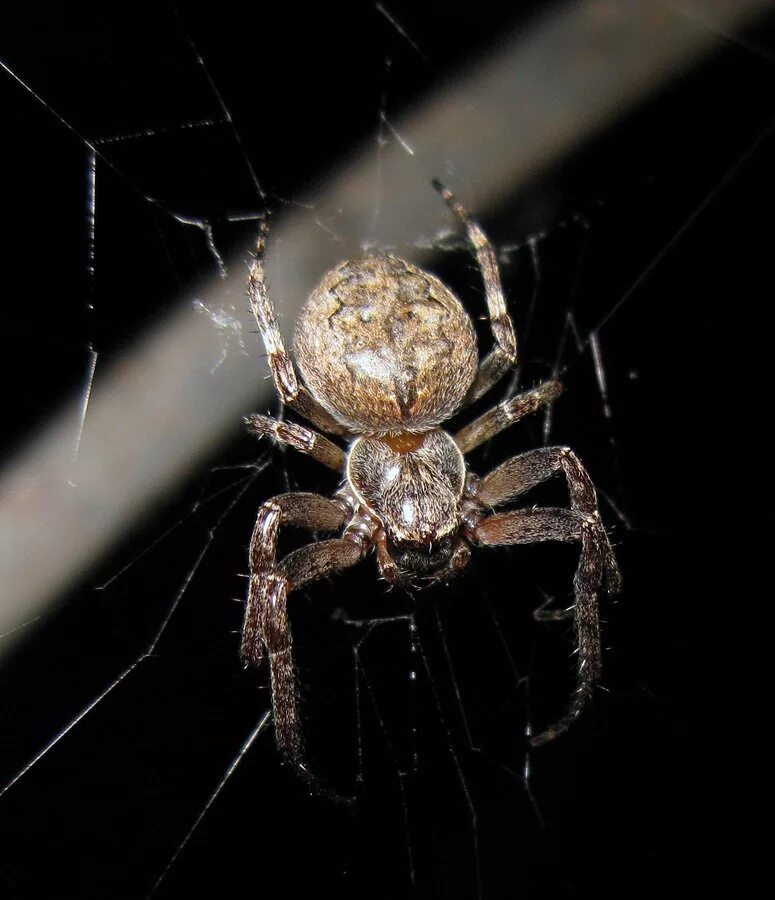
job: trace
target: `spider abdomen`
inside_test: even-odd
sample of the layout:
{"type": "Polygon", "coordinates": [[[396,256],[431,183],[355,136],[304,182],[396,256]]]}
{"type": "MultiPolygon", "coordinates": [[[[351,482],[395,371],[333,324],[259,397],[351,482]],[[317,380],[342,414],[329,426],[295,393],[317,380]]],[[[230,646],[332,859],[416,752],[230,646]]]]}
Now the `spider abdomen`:
{"type": "Polygon", "coordinates": [[[296,326],[294,348],[304,381],[323,406],[343,424],[356,433],[380,434],[431,429],[446,419],[457,409],[476,376],[477,348],[473,325],[458,299],[437,278],[406,262],[386,254],[344,262],[327,274],[305,304],[296,326]]]}

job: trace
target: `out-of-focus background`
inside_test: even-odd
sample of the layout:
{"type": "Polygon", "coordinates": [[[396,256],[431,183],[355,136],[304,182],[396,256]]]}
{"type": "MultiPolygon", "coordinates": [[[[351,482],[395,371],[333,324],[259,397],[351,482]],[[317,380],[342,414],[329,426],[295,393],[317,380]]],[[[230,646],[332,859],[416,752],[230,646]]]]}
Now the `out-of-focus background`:
{"type": "MultiPolygon", "coordinates": [[[[68,8],[47,4],[17,9],[0,42],[0,78],[5,124],[3,259],[4,472],[1,476],[0,815],[5,835],[0,880],[6,897],[144,897],[167,869],[156,895],[332,891],[343,897],[506,897],[645,896],[715,885],[728,875],[730,623],[737,599],[732,589],[729,460],[736,373],[728,353],[731,315],[746,301],[737,283],[755,262],[747,251],[772,198],[773,32],[758,3],[521,3],[516,13],[487,2],[457,13],[431,4],[338,4],[313,10],[238,7],[68,8]],[[421,261],[442,276],[479,319],[484,311],[481,281],[456,225],[429,185],[441,177],[478,214],[496,246],[522,349],[519,387],[558,373],[567,389],[552,415],[509,431],[470,459],[477,472],[547,440],[573,445],[595,478],[624,573],[625,592],[605,608],[605,679],[594,708],[561,742],[527,755],[524,736],[558,716],[573,687],[570,629],[534,622],[531,610],[546,602],[568,605],[577,551],[557,546],[479,552],[463,581],[409,597],[378,582],[373,561],[293,598],[292,618],[310,764],[348,803],[315,796],[276,756],[269,727],[239,752],[267,709],[266,674],[243,670],[237,654],[247,543],[258,504],[283,489],[335,490],[335,478],[304,458],[257,444],[240,433],[240,416],[250,408],[277,411],[243,295],[244,260],[259,214],[271,209],[270,287],[289,338],[295,309],[327,265],[362,249],[385,249],[421,261]],[[180,845],[225,774],[228,781],[177,857],[180,845]]],[[[524,502],[564,503],[559,482],[524,502]]]]}

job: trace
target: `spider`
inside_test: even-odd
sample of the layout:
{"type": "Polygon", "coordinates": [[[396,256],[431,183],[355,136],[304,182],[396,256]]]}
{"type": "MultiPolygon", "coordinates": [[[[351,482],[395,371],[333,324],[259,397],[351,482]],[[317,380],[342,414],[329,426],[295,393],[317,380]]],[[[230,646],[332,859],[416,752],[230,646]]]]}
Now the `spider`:
{"type": "Polygon", "coordinates": [[[517,361],[517,342],[512,321],[507,312],[494,250],[481,228],[449,190],[435,179],[433,185],[465,228],[483,278],[494,347],[480,362],[473,324],[457,297],[436,277],[390,254],[369,255],[343,262],[327,273],[306,301],[295,327],[294,348],[302,382],[282,341],[264,279],[263,258],[269,226],[261,222],[256,253],[249,270],[248,295],[281,401],[316,428],[254,414],[244,420],[252,433],[295,448],[340,474],[342,485],[332,498],[305,492],[282,493],[260,506],[249,549],[249,585],[240,652],[245,662],[256,665],[268,657],[276,741],[283,755],[304,768],[287,601],[290,594],[314,581],[352,567],[374,549],[381,577],[393,584],[448,581],[468,566],[472,546],[489,547],[547,541],[577,542],[582,546],[574,583],[575,603],[569,611],[551,617],[573,616],[577,649],[577,688],[564,714],[550,727],[530,739],[537,747],[567,730],[588,703],[602,669],[597,595],[603,583],[610,593],[620,590],[620,572],[599,514],[593,482],[570,447],[543,447],[512,457],[481,478],[469,470],[464,456],[498,433],[558,398],[563,387],[554,379],[504,401],[452,434],[439,426],[489,391],[517,361]],[[525,508],[494,512],[557,473],[565,475],[571,508],[525,508]],[[294,526],[317,532],[341,532],[340,537],[303,546],[277,562],[279,527],[294,526]],[[347,442],[347,451],[319,432],[324,431],[347,442]]]}

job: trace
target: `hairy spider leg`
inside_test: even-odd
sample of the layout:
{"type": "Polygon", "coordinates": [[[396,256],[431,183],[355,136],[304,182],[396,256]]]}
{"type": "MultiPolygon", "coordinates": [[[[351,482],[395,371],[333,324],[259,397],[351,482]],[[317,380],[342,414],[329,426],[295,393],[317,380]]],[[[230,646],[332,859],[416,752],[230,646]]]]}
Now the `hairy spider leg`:
{"type": "Polygon", "coordinates": [[[553,725],[531,739],[532,747],[540,746],[567,730],[590,701],[601,672],[601,648],[598,603],[598,593],[604,578],[609,593],[617,592],[621,586],[621,577],[608,537],[600,519],[594,487],[588,474],[574,453],[567,447],[537,449],[509,459],[483,478],[477,487],[476,498],[482,504],[491,508],[507,503],[559,472],[565,475],[571,500],[571,509],[537,508],[495,513],[479,521],[473,529],[472,540],[484,546],[523,544],[541,541],[581,542],[581,553],[574,580],[575,602],[573,612],[577,649],[577,687],[568,709],[553,725]]]}
{"type": "Polygon", "coordinates": [[[291,358],[286,349],[278,325],[275,311],[266,289],[264,267],[264,258],[268,228],[268,221],[264,218],[260,224],[255,254],[249,269],[247,293],[254,316],[266,350],[275,385],[282,402],[324,431],[340,435],[348,435],[348,431],[318,403],[306,388],[300,382],[291,358]]]}
{"type": "Polygon", "coordinates": [[[278,566],[276,558],[278,535],[281,526],[293,526],[315,531],[334,531],[343,527],[350,515],[348,503],[311,493],[295,492],[279,495],[263,504],[258,514],[249,549],[250,580],[242,634],[241,655],[248,664],[257,665],[268,655],[269,661],[273,714],[278,747],[289,758],[302,765],[302,745],[298,719],[296,686],[291,652],[292,642],[286,607],[288,594],[309,582],[352,566],[364,555],[369,546],[361,534],[308,545],[290,554],[278,566]]]}
{"type": "Polygon", "coordinates": [[[454,439],[463,454],[467,453],[489,440],[497,434],[529,415],[554,401],[562,393],[563,387],[558,381],[550,380],[533,389],[517,395],[493,407],[454,435],[454,439]]]}
{"type": "Polygon", "coordinates": [[[293,423],[258,414],[246,416],[245,422],[249,431],[258,437],[270,437],[281,445],[290,446],[332,469],[340,472],[344,470],[346,462],[346,456],[343,450],[331,441],[313,430],[293,423]]]}
{"type": "Polygon", "coordinates": [[[490,323],[496,345],[480,364],[477,375],[464,401],[465,405],[472,403],[493,387],[508,370],[517,364],[517,340],[512,320],[507,311],[495,252],[493,247],[480,225],[471,218],[468,212],[452,193],[437,179],[432,179],[433,185],[466,229],[468,239],[473,248],[483,279],[490,323]]]}

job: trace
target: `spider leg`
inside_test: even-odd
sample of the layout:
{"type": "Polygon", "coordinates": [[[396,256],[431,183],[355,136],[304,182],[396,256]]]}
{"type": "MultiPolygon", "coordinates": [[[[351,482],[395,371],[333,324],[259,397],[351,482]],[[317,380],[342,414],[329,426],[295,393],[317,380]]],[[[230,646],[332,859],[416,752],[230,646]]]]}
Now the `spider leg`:
{"type": "Polygon", "coordinates": [[[581,540],[583,518],[570,509],[546,507],[514,510],[492,514],[479,521],[473,530],[472,537],[475,542],[484,546],[498,546],[524,544],[548,541],[577,542],[581,540]]]}
{"type": "Polygon", "coordinates": [[[601,545],[603,549],[603,562],[608,592],[615,593],[621,589],[621,575],[612,549],[598,512],[596,492],[591,479],[574,452],[567,447],[549,447],[537,449],[512,457],[482,478],[476,489],[476,500],[485,507],[495,508],[511,501],[559,472],[565,475],[568,486],[572,508],[596,523],[601,536],[601,545]]]}
{"type": "Polygon", "coordinates": [[[279,530],[281,526],[294,526],[316,531],[336,531],[344,525],[348,515],[347,507],[340,502],[313,493],[294,492],[279,495],[265,502],[259,509],[249,548],[250,581],[242,635],[241,655],[246,662],[258,666],[264,655],[264,641],[260,625],[261,597],[266,588],[263,583],[276,568],[276,556],[279,530]]]}
{"type": "Polygon", "coordinates": [[[531,738],[530,744],[535,747],[546,743],[568,730],[590,701],[601,673],[601,649],[598,607],[598,595],[605,568],[606,539],[597,523],[572,510],[541,508],[497,513],[481,521],[475,531],[474,538],[482,545],[489,546],[519,544],[551,540],[581,542],[582,549],[574,581],[575,604],[574,613],[577,653],[577,686],[570,703],[564,714],[547,729],[531,738]]]}
{"type": "Polygon", "coordinates": [[[287,614],[287,598],[290,593],[310,582],[350,567],[358,562],[369,549],[369,543],[358,534],[312,544],[291,553],[278,565],[276,561],[277,535],[281,524],[295,525],[313,530],[330,531],[342,527],[348,516],[347,508],[338,502],[315,494],[292,493],[278,496],[264,504],[259,511],[250,546],[250,580],[242,634],[241,655],[246,662],[257,666],[267,654],[269,660],[273,713],[277,744],[283,755],[302,765],[302,746],[292,654],[292,640],[287,614]]]}
{"type": "Polygon", "coordinates": [[[604,578],[608,592],[617,592],[621,586],[621,575],[607,535],[600,519],[594,486],[588,474],[574,453],[567,447],[538,449],[509,459],[482,479],[476,490],[476,501],[485,506],[496,507],[512,500],[560,471],[566,476],[572,509],[526,509],[493,514],[480,520],[472,530],[472,540],[487,546],[526,543],[549,540],[581,542],[581,553],[574,581],[575,602],[573,612],[577,649],[577,687],[568,709],[556,723],[531,739],[532,746],[539,746],[567,730],[590,700],[600,675],[601,663],[598,594],[604,578]]]}
{"type": "Polygon", "coordinates": [[[507,370],[515,365],[517,360],[517,342],[512,320],[507,311],[495,252],[492,245],[479,224],[471,218],[468,212],[449,190],[438,179],[433,179],[432,184],[464,226],[473,249],[483,278],[487,305],[492,330],[496,345],[480,364],[476,378],[465,399],[465,405],[472,403],[497,383],[507,370]]]}
{"type": "Polygon", "coordinates": [[[517,395],[493,407],[454,435],[455,441],[463,454],[467,453],[526,416],[535,412],[542,407],[554,401],[562,393],[562,385],[554,380],[550,380],[529,391],[517,395]]]}
{"type": "Polygon", "coordinates": [[[254,414],[244,418],[249,431],[259,437],[270,437],[280,444],[286,445],[310,456],[333,470],[341,472],[345,469],[346,456],[343,450],[327,438],[311,429],[290,422],[278,420],[268,416],[254,414]]]}
{"type": "Polygon", "coordinates": [[[266,350],[275,385],[282,402],[324,431],[340,435],[348,435],[348,431],[316,401],[305,387],[300,383],[291,358],[286,349],[278,326],[275,311],[266,288],[263,261],[268,230],[268,224],[265,218],[260,224],[255,254],[249,270],[247,294],[254,316],[266,350]]]}

